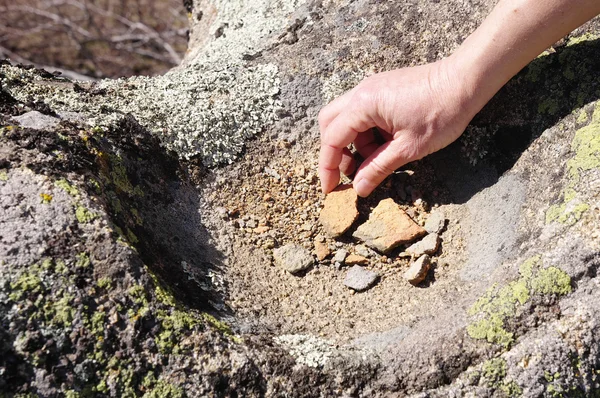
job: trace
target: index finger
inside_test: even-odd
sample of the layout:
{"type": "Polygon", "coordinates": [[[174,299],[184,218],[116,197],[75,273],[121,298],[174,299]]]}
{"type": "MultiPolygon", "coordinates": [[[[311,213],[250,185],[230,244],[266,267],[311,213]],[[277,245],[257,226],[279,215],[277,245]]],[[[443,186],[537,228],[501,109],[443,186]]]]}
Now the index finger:
{"type": "Polygon", "coordinates": [[[329,124],[322,135],[319,162],[319,173],[321,181],[321,185],[323,193],[328,193],[338,185],[340,176],[340,171],[339,167],[342,160],[343,150],[354,141],[359,134],[375,126],[373,120],[365,110],[356,110],[352,109],[343,111],[334,119],[329,124]]]}

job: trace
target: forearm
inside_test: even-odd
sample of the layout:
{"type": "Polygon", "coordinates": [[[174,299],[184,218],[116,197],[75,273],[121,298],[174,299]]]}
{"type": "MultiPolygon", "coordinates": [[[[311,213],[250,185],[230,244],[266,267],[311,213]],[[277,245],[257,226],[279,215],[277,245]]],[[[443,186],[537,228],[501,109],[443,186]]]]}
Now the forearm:
{"type": "Polygon", "coordinates": [[[473,114],[479,111],[504,84],[543,51],[562,37],[600,13],[600,0],[501,0],[479,28],[473,33],[449,59],[453,67],[463,80],[464,93],[469,99],[473,114]]]}

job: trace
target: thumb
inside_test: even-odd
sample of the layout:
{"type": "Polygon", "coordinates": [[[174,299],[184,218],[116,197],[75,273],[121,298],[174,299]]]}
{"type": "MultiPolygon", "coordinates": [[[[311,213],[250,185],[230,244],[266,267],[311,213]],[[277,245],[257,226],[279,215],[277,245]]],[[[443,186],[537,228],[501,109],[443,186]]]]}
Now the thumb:
{"type": "Polygon", "coordinates": [[[411,161],[417,158],[406,149],[411,147],[402,140],[397,139],[389,142],[382,145],[366,159],[358,170],[355,178],[353,184],[355,190],[359,196],[364,197],[368,196],[385,178],[391,174],[398,168],[411,161]]]}

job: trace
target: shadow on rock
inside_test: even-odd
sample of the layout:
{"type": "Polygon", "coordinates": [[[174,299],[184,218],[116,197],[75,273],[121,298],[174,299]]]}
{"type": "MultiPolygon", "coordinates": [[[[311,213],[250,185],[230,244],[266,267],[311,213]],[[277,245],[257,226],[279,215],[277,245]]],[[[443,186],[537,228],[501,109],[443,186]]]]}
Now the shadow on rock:
{"type": "Polygon", "coordinates": [[[438,182],[449,188],[449,203],[464,203],[479,191],[496,183],[502,174],[511,169],[522,153],[547,129],[557,124],[559,120],[585,105],[600,98],[600,82],[597,78],[597,72],[600,68],[600,39],[567,45],[557,45],[552,49],[553,53],[539,57],[533,61],[507,84],[484,108],[474,119],[461,138],[451,146],[427,158],[434,169],[438,182]]]}

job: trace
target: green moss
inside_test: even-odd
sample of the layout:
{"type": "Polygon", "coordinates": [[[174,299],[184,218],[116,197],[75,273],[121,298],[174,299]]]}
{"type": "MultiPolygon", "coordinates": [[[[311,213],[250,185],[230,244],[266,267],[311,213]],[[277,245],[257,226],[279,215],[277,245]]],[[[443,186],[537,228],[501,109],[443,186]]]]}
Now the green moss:
{"type": "Polygon", "coordinates": [[[184,391],[179,387],[169,383],[163,380],[159,380],[156,384],[153,389],[147,392],[142,396],[145,398],[181,398],[185,397],[184,391]]]}
{"type": "Polygon", "coordinates": [[[486,384],[490,387],[494,388],[498,388],[501,384],[503,380],[506,376],[507,370],[507,366],[506,361],[501,358],[494,358],[483,363],[482,368],[482,376],[485,380],[486,384]]]}
{"type": "Polygon", "coordinates": [[[48,323],[63,327],[70,327],[76,312],[74,307],[72,305],[73,296],[65,293],[60,299],[56,301],[48,300],[44,308],[44,315],[48,323]]]}
{"type": "Polygon", "coordinates": [[[571,144],[571,148],[575,155],[574,157],[567,161],[567,168],[570,179],[575,183],[579,181],[581,172],[600,167],[600,120],[597,119],[596,110],[594,114],[592,123],[578,130],[571,144]]]}
{"type": "Polygon", "coordinates": [[[112,284],[112,282],[110,278],[104,277],[102,278],[100,278],[97,282],[97,286],[100,288],[108,290],[111,288],[112,284]]]}
{"type": "Polygon", "coordinates": [[[596,40],[600,38],[600,36],[594,33],[586,33],[582,35],[577,37],[570,37],[566,44],[568,47],[579,44],[586,42],[590,42],[596,40]]]}
{"type": "Polygon", "coordinates": [[[563,295],[571,292],[570,279],[567,274],[555,267],[541,269],[541,258],[539,255],[530,258],[522,263],[519,269],[520,277],[503,287],[493,286],[487,290],[485,294],[474,303],[467,313],[476,319],[467,326],[467,332],[473,339],[481,339],[507,348],[514,342],[514,334],[507,330],[505,325],[508,320],[516,317],[521,306],[529,300],[532,294],[548,295],[552,294],[563,295]]]}
{"type": "Polygon", "coordinates": [[[130,181],[128,177],[126,168],[124,167],[123,162],[121,158],[115,155],[111,155],[109,156],[111,167],[110,175],[112,183],[120,190],[126,193],[133,193],[133,186],[130,181]]]}
{"type": "Polygon", "coordinates": [[[128,241],[132,244],[134,244],[138,243],[138,239],[136,235],[128,228],[126,229],[127,233],[127,237],[128,241]]]}
{"type": "Polygon", "coordinates": [[[80,205],[76,207],[76,217],[79,223],[87,223],[92,221],[98,217],[98,215],[97,214],[92,212],[86,208],[80,205]]]}
{"type": "Polygon", "coordinates": [[[86,268],[91,265],[91,261],[87,253],[83,252],[76,255],[76,260],[77,258],[76,264],[75,264],[77,268],[86,268]]]}
{"type": "Polygon", "coordinates": [[[56,181],[55,181],[54,185],[62,189],[66,192],[71,196],[73,197],[77,197],[79,193],[78,189],[69,183],[66,179],[62,178],[56,181]]]}
{"type": "Polygon", "coordinates": [[[43,290],[44,286],[38,274],[36,273],[25,272],[19,276],[16,282],[10,284],[11,292],[9,295],[9,298],[14,301],[20,300],[25,294],[34,293],[39,293],[43,290]]]}
{"type": "Polygon", "coordinates": [[[523,391],[521,387],[515,382],[514,381],[510,381],[500,386],[500,390],[507,396],[511,398],[521,397],[523,395],[523,391]]]}
{"type": "Polygon", "coordinates": [[[540,103],[538,106],[538,112],[541,114],[548,114],[552,116],[557,114],[556,113],[558,112],[559,108],[559,104],[557,100],[553,98],[548,98],[540,103]]]}
{"type": "Polygon", "coordinates": [[[581,110],[577,118],[577,123],[582,124],[588,121],[588,114],[585,110],[581,110]]]}
{"type": "Polygon", "coordinates": [[[589,209],[589,205],[585,203],[580,203],[574,206],[569,206],[565,203],[552,205],[546,212],[546,223],[557,222],[567,225],[573,225],[580,220],[584,213],[589,209]]]}
{"type": "Polygon", "coordinates": [[[570,293],[572,291],[571,284],[571,280],[568,274],[561,270],[555,267],[548,267],[548,268],[540,270],[532,280],[531,285],[534,292],[546,295],[552,294],[563,295],[570,293]]]}

